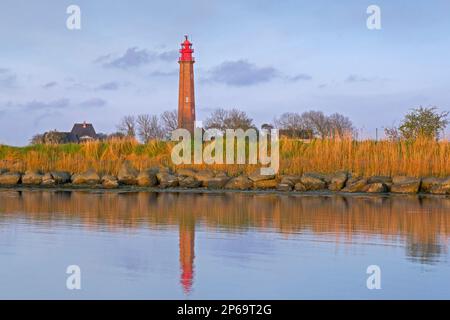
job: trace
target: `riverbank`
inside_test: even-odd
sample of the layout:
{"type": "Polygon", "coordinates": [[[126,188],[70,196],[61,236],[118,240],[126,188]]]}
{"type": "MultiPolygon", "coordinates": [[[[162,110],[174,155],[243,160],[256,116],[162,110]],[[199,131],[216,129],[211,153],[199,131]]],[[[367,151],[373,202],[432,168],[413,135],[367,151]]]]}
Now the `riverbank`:
{"type": "Polygon", "coordinates": [[[25,188],[61,189],[70,190],[101,190],[168,191],[179,192],[184,190],[204,192],[211,191],[241,191],[289,193],[356,193],[379,194],[423,194],[450,195],[450,177],[426,177],[420,178],[408,176],[361,176],[344,171],[340,171],[332,174],[325,174],[313,172],[307,172],[300,175],[261,175],[259,169],[249,174],[242,174],[235,176],[229,176],[224,171],[208,170],[196,170],[188,168],[180,168],[174,171],[167,167],[153,167],[138,171],[130,162],[125,161],[119,169],[118,175],[102,174],[93,169],[78,173],[73,173],[65,171],[57,171],[43,172],[30,170],[23,173],[0,168],[0,187],[4,189],[12,188],[16,189],[25,188]]]}

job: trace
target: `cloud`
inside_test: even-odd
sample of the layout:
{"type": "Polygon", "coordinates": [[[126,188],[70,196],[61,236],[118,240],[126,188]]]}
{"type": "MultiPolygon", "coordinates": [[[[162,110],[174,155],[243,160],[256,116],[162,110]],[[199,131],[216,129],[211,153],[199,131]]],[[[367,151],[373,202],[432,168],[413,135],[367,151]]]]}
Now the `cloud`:
{"type": "Polygon", "coordinates": [[[108,102],[103,99],[99,98],[92,98],[83,101],[79,103],[79,106],[84,107],[102,107],[106,105],[107,103],[108,102]]]}
{"type": "Polygon", "coordinates": [[[354,74],[352,74],[347,77],[345,81],[348,83],[366,82],[370,82],[374,80],[373,78],[368,78],[354,74]]]}
{"type": "Polygon", "coordinates": [[[206,80],[207,81],[222,83],[232,86],[249,86],[269,81],[280,76],[279,71],[272,67],[259,67],[245,60],[239,60],[237,61],[226,61],[211,70],[210,75],[206,80]]]}
{"type": "Polygon", "coordinates": [[[46,109],[61,109],[69,106],[70,102],[69,99],[65,98],[55,100],[46,102],[36,100],[32,100],[32,101],[20,104],[15,104],[9,103],[8,105],[12,107],[16,107],[28,110],[28,111],[32,111],[46,109]]]}
{"type": "Polygon", "coordinates": [[[119,83],[114,81],[110,82],[104,83],[97,87],[96,90],[100,90],[115,91],[119,89],[119,83]]]}
{"type": "Polygon", "coordinates": [[[54,81],[50,82],[49,82],[43,85],[42,87],[46,89],[53,87],[55,87],[58,83],[54,81]]]}
{"type": "Polygon", "coordinates": [[[6,68],[0,68],[0,86],[3,87],[14,87],[16,83],[17,79],[17,77],[10,69],[6,68]]]}
{"type": "Polygon", "coordinates": [[[158,60],[167,62],[170,61],[176,61],[178,53],[175,50],[162,52],[157,52],[145,49],[140,49],[137,47],[128,48],[124,54],[118,57],[114,58],[112,54],[108,54],[101,56],[94,60],[94,63],[101,63],[104,67],[109,68],[116,68],[121,69],[136,68],[150,63],[158,60]]]}
{"type": "Polygon", "coordinates": [[[308,74],[301,73],[291,77],[288,77],[288,80],[295,82],[298,81],[307,81],[312,80],[312,76],[308,74]]]}

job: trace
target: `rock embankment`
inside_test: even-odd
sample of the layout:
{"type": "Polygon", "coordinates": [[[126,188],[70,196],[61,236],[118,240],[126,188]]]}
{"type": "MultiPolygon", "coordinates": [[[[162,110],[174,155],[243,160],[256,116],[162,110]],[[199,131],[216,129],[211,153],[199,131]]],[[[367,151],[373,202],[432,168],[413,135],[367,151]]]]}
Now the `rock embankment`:
{"type": "Polygon", "coordinates": [[[131,163],[126,160],[121,167],[117,176],[106,174],[102,174],[93,169],[82,172],[73,173],[62,171],[41,172],[35,171],[17,172],[0,169],[0,187],[31,186],[51,187],[56,186],[82,186],[94,188],[114,189],[123,186],[130,186],[160,188],[177,188],[190,189],[194,188],[240,190],[276,190],[280,192],[297,192],[324,191],[354,193],[400,193],[411,194],[424,193],[444,195],[450,195],[450,177],[442,178],[433,177],[379,176],[364,177],[341,171],[333,174],[327,174],[310,172],[299,175],[263,175],[257,170],[249,175],[242,175],[231,177],[223,172],[211,170],[199,170],[180,168],[175,172],[165,167],[148,168],[140,171],[133,167],[131,163]]]}

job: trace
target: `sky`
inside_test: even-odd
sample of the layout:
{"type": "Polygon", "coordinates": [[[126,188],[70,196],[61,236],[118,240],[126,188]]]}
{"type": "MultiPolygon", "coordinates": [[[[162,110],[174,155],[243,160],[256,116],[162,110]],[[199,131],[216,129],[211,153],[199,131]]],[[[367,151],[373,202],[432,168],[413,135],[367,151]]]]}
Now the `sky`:
{"type": "Polygon", "coordinates": [[[338,112],[348,116],[363,137],[374,137],[376,128],[381,132],[383,127],[398,125],[407,111],[417,106],[438,106],[441,111],[450,110],[450,0],[417,1],[383,0],[304,1],[300,0],[191,0],[187,1],[41,0],[1,0],[0,8],[0,143],[12,145],[26,145],[34,134],[51,130],[70,131],[75,122],[90,121],[98,132],[110,133],[116,131],[116,126],[124,115],[157,114],[178,108],[178,51],[185,34],[189,35],[195,51],[195,83],[197,120],[203,120],[216,108],[245,110],[258,126],[285,112],[302,112],[310,110],[320,110],[327,114],[338,112]],[[71,30],[66,27],[67,7],[73,4],[81,8],[81,30],[71,30]],[[369,30],[365,22],[369,16],[366,11],[369,5],[378,5],[381,10],[381,30],[369,30]]]}

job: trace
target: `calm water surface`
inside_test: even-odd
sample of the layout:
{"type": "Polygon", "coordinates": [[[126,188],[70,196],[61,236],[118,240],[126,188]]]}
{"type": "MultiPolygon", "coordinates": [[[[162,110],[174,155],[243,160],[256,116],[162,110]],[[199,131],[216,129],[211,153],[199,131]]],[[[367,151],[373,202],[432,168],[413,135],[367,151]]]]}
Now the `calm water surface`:
{"type": "Polygon", "coordinates": [[[81,298],[190,299],[265,299],[360,298],[366,299],[395,298],[450,298],[450,264],[449,260],[450,216],[450,198],[405,196],[389,197],[355,196],[309,196],[227,193],[223,194],[155,193],[100,193],[56,191],[4,191],[0,193],[0,298],[77,299],[81,298]],[[66,290],[66,267],[74,264],[81,267],[82,290],[66,290]],[[367,290],[367,266],[376,264],[381,268],[381,290],[367,290]]]}

